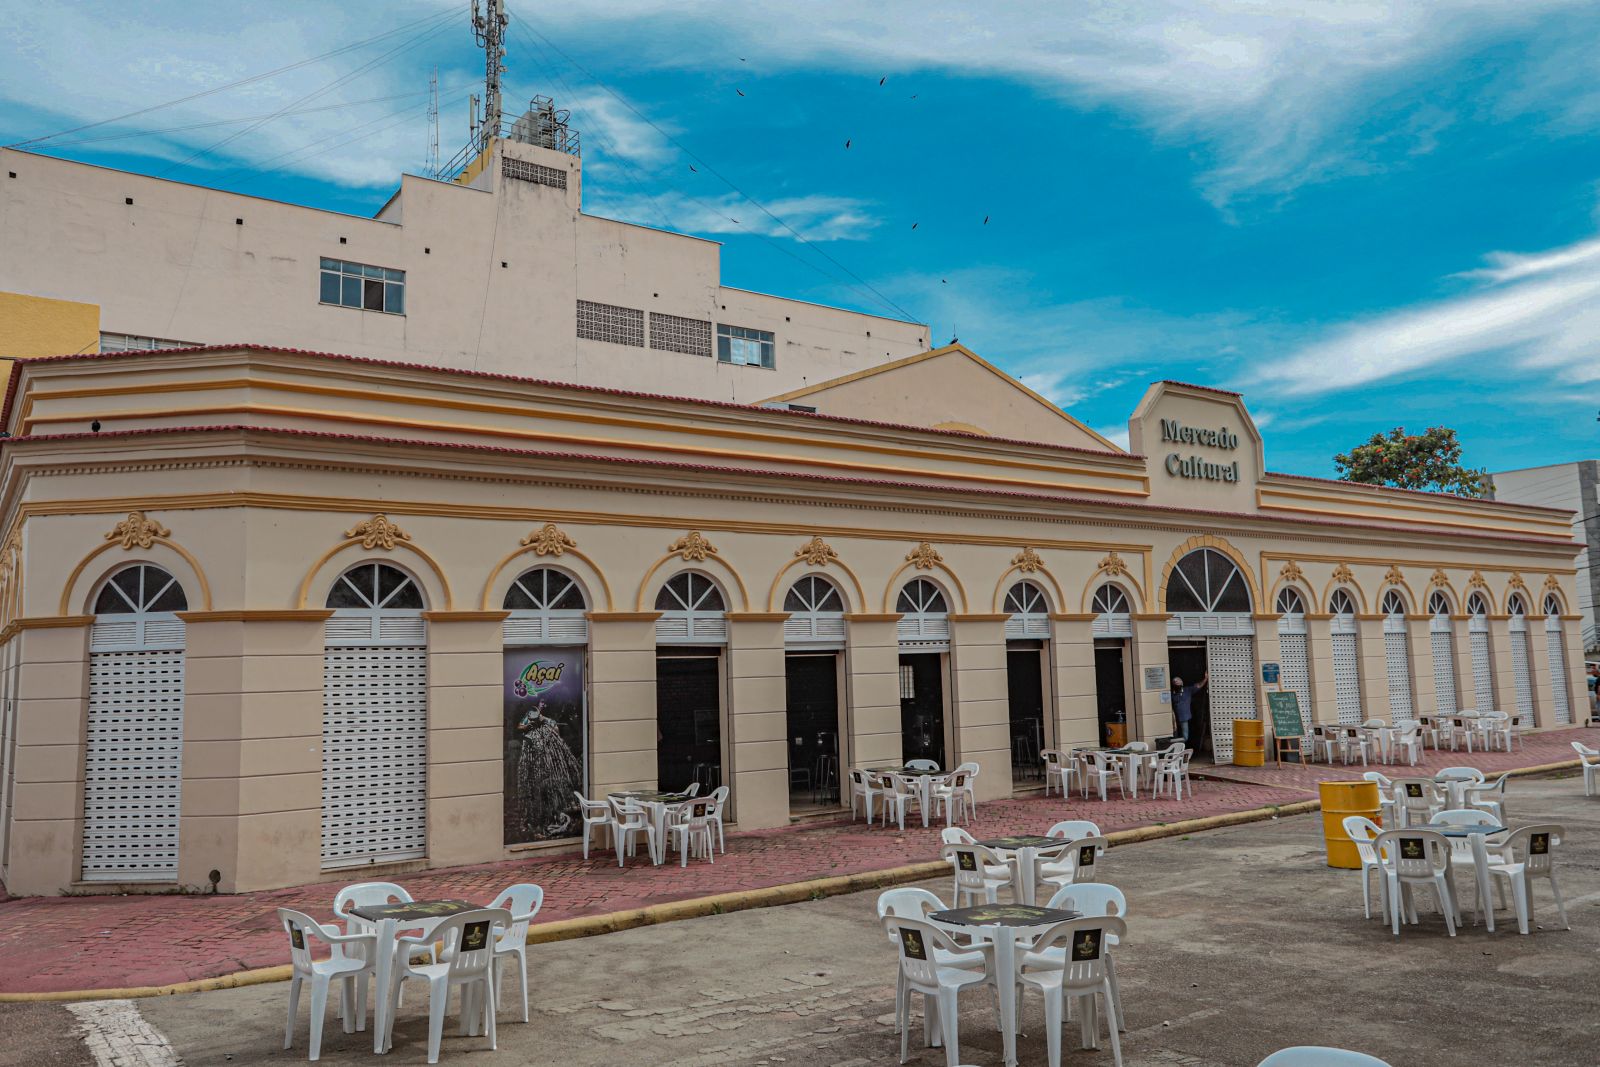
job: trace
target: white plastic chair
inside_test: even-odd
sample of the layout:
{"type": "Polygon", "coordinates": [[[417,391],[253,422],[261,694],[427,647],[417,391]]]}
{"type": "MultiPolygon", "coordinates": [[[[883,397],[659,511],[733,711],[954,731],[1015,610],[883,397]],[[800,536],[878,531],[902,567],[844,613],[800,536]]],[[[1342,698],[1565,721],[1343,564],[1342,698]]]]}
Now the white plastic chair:
{"type": "Polygon", "coordinates": [[[1011,868],[990,849],[975,842],[943,845],[940,855],[951,864],[954,876],[954,898],[957,907],[976,902],[972,898],[981,897],[984,903],[997,904],[998,890],[1005,888],[1015,889],[1011,868]]]}
{"type": "Polygon", "coordinates": [[[1370,891],[1371,875],[1376,873],[1378,877],[1380,914],[1388,916],[1387,881],[1373,843],[1377,836],[1383,832],[1382,827],[1364,816],[1353,815],[1344,817],[1342,824],[1345,833],[1356,846],[1361,867],[1364,917],[1370,920],[1372,916],[1370,891]]]}
{"type": "Polygon", "coordinates": [[[941,844],[969,844],[974,843],[975,839],[968,831],[960,827],[947,827],[941,831],[941,844]]]}
{"type": "MultiPolygon", "coordinates": [[[[931,891],[914,887],[903,887],[888,890],[880,894],[877,903],[877,913],[881,923],[887,916],[924,921],[931,912],[946,910],[947,905],[931,891]]],[[[954,952],[934,946],[935,963],[941,966],[983,969],[985,958],[981,951],[962,949],[954,952]]],[[[903,971],[897,971],[895,1033],[900,1032],[902,1014],[905,1004],[905,984],[903,971]]],[[[890,933],[891,944],[898,944],[898,937],[890,933]]]]}
{"type": "Polygon", "coordinates": [[[1152,796],[1160,796],[1163,792],[1164,786],[1171,789],[1175,799],[1181,800],[1186,777],[1182,749],[1169,748],[1157,756],[1153,765],[1152,784],[1152,796]]]}
{"type": "Polygon", "coordinates": [[[613,829],[618,866],[624,867],[626,855],[632,854],[636,846],[635,837],[643,835],[648,850],[653,857],[656,849],[656,830],[649,811],[631,800],[623,800],[615,805],[616,812],[613,829]]]}
{"type": "Polygon", "coordinates": [[[511,886],[501,892],[489,906],[491,910],[503,909],[512,915],[511,925],[499,933],[495,943],[496,985],[502,986],[505,967],[514,957],[518,966],[522,1004],[522,1023],[529,1022],[529,1006],[526,951],[529,924],[541,908],[544,896],[543,888],[535,884],[524,883],[511,886]]]}
{"type": "Polygon", "coordinates": [[[1414,767],[1424,756],[1420,727],[1414,722],[1400,728],[1392,737],[1392,752],[1397,763],[1403,752],[1408,758],[1409,765],[1414,767]]]}
{"type": "Polygon", "coordinates": [[[1078,1001],[1081,1041],[1084,1048],[1099,1048],[1099,1018],[1096,1008],[1096,997],[1103,998],[1107,1011],[1114,1067],[1122,1067],[1118,1022],[1121,1012],[1117,992],[1111,980],[1107,962],[1113,938],[1119,942],[1126,937],[1126,925],[1121,919],[1110,917],[1086,917],[1057,924],[1041,933],[1030,956],[1038,962],[1023,965],[1019,977],[1023,986],[1040,991],[1044,1000],[1049,1067],[1061,1067],[1061,1033],[1067,998],[1078,1001]],[[1057,966],[1052,950],[1062,948],[1057,966]]]}
{"type": "Polygon", "coordinates": [[[1570,744],[1579,757],[1583,776],[1585,796],[1592,796],[1596,794],[1597,786],[1600,781],[1600,751],[1573,740],[1570,744]]]}
{"type": "Polygon", "coordinates": [[[1258,1063],[1257,1067],[1392,1067],[1387,1062],[1359,1052],[1319,1046],[1298,1046],[1279,1050],[1258,1063]]]}
{"type": "Polygon", "coordinates": [[[938,762],[930,759],[923,758],[907,760],[905,764],[906,769],[916,771],[929,771],[936,772],[940,770],[938,762]]]}
{"type": "MultiPolygon", "coordinates": [[[[414,898],[400,885],[387,882],[365,882],[346,886],[336,893],[333,905],[334,914],[345,923],[345,933],[377,933],[378,925],[353,914],[353,909],[396,903],[411,903],[414,898]]],[[[362,974],[357,976],[357,998],[363,1005],[367,1002],[368,975],[362,974]]],[[[434,959],[431,943],[426,950],[430,960],[434,959]]],[[[364,1015],[359,1022],[358,1030],[365,1030],[364,1015]]],[[[412,924],[428,930],[432,923],[412,924]]],[[[358,946],[352,945],[350,952],[365,951],[358,946]]],[[[384,995],[384,990],[376,990],[378,996],[384,995]]]]}
{"type": "Polygon", "coordinates": [[[870,778],[882,804],[883,821],[886,826],[892,816],[896,820],[899,830],[903,832],[905,828],[905,817],[913,801],[917,800],[918,796],[914,786],[906,779],[897,775],[889,774],[870,778]]]}
{"type": "Polygon", "coordinates": [[[582,853],[585,860],[589,858],[592,834],[604,832],[609,837],[616,825],[609,802],[593,800],[583,797],[580,793],[574,792],[579,804],[582,817],[583,831],[582,853]]]}
{"type": "Polygon", "coordinates": [[[1036,861],[1035,876],[1036,888],[1094,882],[1098,880],[1099,860],[1105,854],[1108,844],[1105,838],[1096,836],[1080,838],[1073,841],[1072,847],[1055,857],[1041,857],[1036,861]]]}
{"type": "Polygon", "coordinates": [[[716,851],[716,819],[713,813],[715,805],[711,798],[696,798],[678,809],[675,814],[675,820],[667,826],[668,835],[676,841],[680,855],[680,867],[686,867],[691,848],[699,844],[706,859],[713,864],[716,851]]]}
{"type": "Polygon", "coordinates": [[[1380,812],[1380,818],[1384,825],[1393,826],[1397,824],[1394,817],[1395,807],[1395,800],[1393,790],[1394,781],[1380,772],[1374,771],[1363,772],[1363,779],[1377,784],[1379,792],[1380,812]]]}
{"type": "Polygon", "coordinates": [[[1505,800],[1507,784],[1510,776],[1508,771],[1494,781],[1478,786],[1470,786],[1464,790],[1464,800],[1470,808],[1480,811],[1492,817],[1494,821],[1503,826],[1507,825],[1505,811],[1505,800]]]}
{"type": "Polygon", "coordinates": [[[1056,749],[1045,749],[1040,754],[1044,764],[1045,796],[1049,797],[1053,785],[1060,795],[1065,796],[1069,788],[1069,781],[1072,776],[1073,764],[1063,757],[1062,753],[1056,749]]]}
{"type": "MultiPolygon", "coordinates": [[[[1120,889],[1105,883],[1081,883],[1065,885],[1054,893],[1047,906],[1052,908],[1079,912],[1084,917],[1115,917],[1126,921],[1128,913],[1126,898],[1120,889]]],[[[1127,1028],[1120,1000],[1120,990],[1115,969],[1114,954],[1108,952],[1106,960],[1108,975],[1117,1003],[1117,1027],[1125,1032],[1127,1028]]],[[[1115,949],[1121,941],[1115,934],[1107,934],[1108,948],[1115,949]]],[[[1023,956],[1025,964],[1031,956],[1046,956],[1044,952],[1036,953],[1031,951],[1023,956]]],[[[1053,961],[1059,966],[1062,961],[1058,958],[1053,961]]]]}
{"type": "Polygon", "coordinates": [[[1056,823],[1048,830],[1046,836],[1065,839],[1071,841],[1087,837],[1102,837],[1101,830],[1095,822],[1087,820],[1065,820],[1056,823]]]}
{"type": "Polygon", "coordinates": [[[1433,780],[1416,778],[1394,780],[1392,792],[1395,812],[1399,826],[1426,825],[1436,813],[1448,807],[1448,795],[1445,788],[1433,780]]]}
{"type": "Polygon", "coordinates": [[[1566,929],[1570,930],[1570,925],[1554,872],[1553,856],[1564,840],[1565,830],[1561,824],[1536,824],[1519,828],[1511,833],[1505,841],[1496,845],[1497,859],[1492,859],[1489,865],[1490,878],[1503,880],[1510,885],[1521,935],[1529,934],[1532,909],[1532,880],[1541,876],[1549,881],[1561,920],[1566,929]]]}
{"type": "Polygon", "coordinates": [[[1448,839],[1436,831],[1417,827],[1382,832],[1373,842],[1386,879],[1390,919],[1394,936],[1399,937],[1402,912],[1406,912],[1407,922],[1417,922],[1412,888],[1420,885],[1431,886],[1438,897],[1449,935],[1454,937],[1461,918],[1453,887],[1452,851],[1448,839]]]}
{"type": "Polygon", "coordinates": [[[1497,712],[1484,718],[1483,725],[1486,739],[1489,743],[1487,747],[1494,748],[1496,742],[1508,753],[1512,750],[1513,733],[1512,716],[1504,712],[1497,712]]]}
{"type": "Polygon", "coordinates": [[[1107,789],[1109,785],[1114,784],[1120,792],[1126,793],[1122,771],[1107,753],[1096,751],[1091,751],[1082,754],[1084,762],[1082,766],[1084,797],[1088,796],[1090,782],[1094,783],[1103,802],[1108,800],[1107,789]]]}
{"type": "Polygon", "coordinates": [[[514,917],[504,909],[485,909],[454,915],[439,923],[428,937],[403,937],[396,939],[400,946],[420,946],[438,939],[444,944],[437,963],[419,965],[408,961],[409,951],[397,953],[391,988],[385,1048],[392,1048],[394,1023],[404,982],[416,978],[426,983],[429,995],[428,1063],[437,1064],[451,987],[461,986],[460,1008],[463,1029],[468,1036],[477,1036],[480,1022],[485,1029],[492,1049],[497,1048],[494,973],[496,929],[511,926],[514,917]]]}
{"type": "Polygon", "coordinates": [[[713,804],[711,815],[714,820],[714,826],[720,851],[725,855],[726,851],[725,838],[725,810],[731,791],[728,785],[720,785],[710,793],[710,798],[713,804]]]}
{"type": "Polygon", "coordinates": [[[1320,757],[1325,763],[1333,764],[1335,752],[1339,748],[1340,733],[1336,727],[1318,725],[1313,727],[1313,747],[1314,753],[1320,750],[1320,757]]]}
{"type": "Polygon", "coordinates": [[[1343,764],[1348,766],[1352,761],[1353,756],[1358,756],[1363,766],[1367,766],[1371,737],[1358,728],[1343,728],[1340,732],[1338,740],[1343,764]]]}
{"type": "Polygon", "coordinates": [[[291,1049],[302,985],[309,980],[312,986],[309,1025],[309,1060],[319,1060],[330,983],[337,978],[341,984],[341,1014],[344,1032],[351,1033],[358,1015],[364,1028],[366,1005],[364,981],[358,998],[357,978],[371,975],[376,952],[376,935],[368,932],[340,934],[335,928],[323,925],[301,912],[279,907],[278,916],[289,939],[292,971],[283,1049],[291,1049]],[[311,945],[313,939],[329,946],[330,954],[327,959],[314,960],[311,945]]]}
{"type": "Polygon", "coordinates": [[[910,1024],[911,994],[921,994],[924,999],[925,1038],[930,1043],[935,1024],[942,1031],[947,1067],[959,1065],[958,998],[961,991],[992,981],[994,970],[992,948],[986,945],[976,948],[985,960],[982,969],[939,963],[941,954],[958,954],[964,951],[946,932],[926,921],[890,915],[881,920],[888,934],[897,946],[900,970],[905,992],[898,1014],[901,1038],[901,1064],[907,1061],[910,1024]]]}
{"type": "Polygon", "coordinates": [[[880,791],[872,785],[868,773],[859,769],[851,769],[848,773],[850,784],[850,798],[852,821],[856,816],[856,801],[861,801],[868,824],[872,824],[874,804],[880,791]]]}
{"type": "Polygon", "coordinates": [[[957,812],[968,819],[976,812],[971,783],[972,774],[963,768],[958,768],[949,775],[944,782],[934,786],[931,791],[931,801],[935,818],[942,807],[947,825],[953,824],[957,819],[957,812]],[[972,808],[969,814],[969,802],[972,808]]]}

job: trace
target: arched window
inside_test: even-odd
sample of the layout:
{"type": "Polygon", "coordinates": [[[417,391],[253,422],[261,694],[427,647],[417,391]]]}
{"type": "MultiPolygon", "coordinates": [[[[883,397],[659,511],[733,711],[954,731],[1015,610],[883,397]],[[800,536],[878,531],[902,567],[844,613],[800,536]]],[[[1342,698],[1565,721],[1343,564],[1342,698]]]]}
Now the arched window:
{"type": "Polygon", "coordinates": [[[1190,553],[1181,559],[1173,570],[1166,587],[1166,608],[1171,613],[1247,613],[1251,611],[1248,583],[1237,565],[1227,555],[1207,547],[1190,553]]]}
{"type": "Polygon", "coordinates": [[[808,575],[800,579],[791,586],[785,598],[784,610],[790,614],[785,623],[785,641],[787,645],[802,645],[812,647],[843,647],[845,638],[844,601],[837,587],[829,579],[816,575],[808,575]]]}
{"type": "Polygon", "coordinates": [[[1563,607],[1560,597],[1552,591],[1546,594],[1543,600],[1545,616],[1546,647],[1552,698],[1552,719],[1557,724],[1570,724],[1572,720],[1572,707],[1569,690],[1567,664],[1561,616],[1563,607]]]}
{"type": "Polygon", "coordinates": [[[1005,610],[1009,616],[1005,625],[1005,636],[1010,639],[1048,638],[1050,632],[1049,607],[1043,592],[1036,584],[1026,581],[1019,581],[1012,585],[1005,598],[1005,610]]]}
{"type": "Polygon", "coordinates": [[[1556,616],[1560,616],[1563,612],[1562,604],[1559,597],[1555,593],[1550,593],[1545,596],[1543,604],[1544,613],[1547,617],[1556,616]]]}
{"type": "Polygon", "coordinates": [[[114,573],[101,589],[94,600],[93,613],[97,618],[91,634],[91,651],[104,651],[183,647],[183,625],[174,613],[188,609],[186,595],[174,576],[162,568],[151,564],[133,564],[114,573]]]}
{"type": "Polygon", "coordinates": [[[1451,605],[1447,594],[1437,589],[1430,593],[1428,603],[1429,614],[1436,617],[1442,616],[1447,617],[1451,614],[1451,605]]]}
{"type": "Polygon", "coordinates": [[[694,572],[685,571],[674,576],[660,589],[654,607],[665,614],[657,622],[657,643],[699,644],[721,643],[727,640],[727,628],[725,600],[719,587],[709,578],[694,572]]]}
{"type": "Polygon", "coordinates": [[[1467,602],[1467,614],[1476,617],[1485,617],[1488,613],[1488,605],[1486,599],[1479,593],[1475,592],[1469,595],[1467,602]]]}
{"type": "Polygon", "coordinates": [[[573,577],[554,567],[537,567],[524,572],[513,581],[503,600],[503,607],[512,613],[503,624],[504,642],[508,645],[568,645],[585,644],[588,638],[587,605],[583,590],[573,577]]]}
{"type": "Polygon", "coordinates": [[[1276,603],[1276,609],[1278,613],[1288,615],[1303,615],[1305,611],[1304,601],[1298,591],[1292,587],[1286,587],[1279,592],[1276,603]]]}
{"type": "Polygon", "coordinates": [[[1527,615],[1526,604],[1523,598],[1520,594],[1512,594],[1508,601],[1508,614],[1513,617],[1520,616],[1527,615]]]}
{"type": "Polygon", "coordinates": [[[1096,637],[1132,637],[1130,602],[1122,587],[1109,582],[1096,589],[1091,604],[1095,617],[1092,624],[1092,631],[1096,637]]]}
{"type": "Polygon", "coordinates": [[[896,600],[896,611],[902,614],[898,627],[899,640],[903,643],[934,644],[947,644],[949,639],[949,626],[947,601],[943,592],[935,583],[927,579],[917,578],[904,585],[896,600]]]}
{"type": "MultiPolygon", "coordinates": [[[[1302,635],[1299,642],[1289,642],[1298,649],[1305,649],[1304,636],[1307,632],[1305,613],[1305,602],[1299,591],[1291,586],[1284,586],[1277,594],[1275,606],[1279,616],[1277,629],[1280,635],[1302,635]]],[[[1290,652],[1284,652],[1284,659],[1290,658],[1290,652]]],[[[1302,700],[1302,710],[1309,706],[1302,700]]]]}
{"type": "Polygon", "coordinates": [[[421,589],[410,575],[389,563],[363,562],[349,568],[335,581],[326,598],[325,606],[336,611],[326,624],[327,643],[331,645],[420,645],[425,643],[425,624],[420,614],[425,605],[421,589]]]}
{"type": "Polygon", "coordinates": [[[1330,595],[1329,606],[1330,615],[1339,616],[1354,616],[1355,612],[1354,600],[1345,589],[1337,589],[1330,595]]]}
{"type": "Polygon", "coordinates": [[[1385,618],[1385,630],[1396,630],[1404,633],[1404,625],[1407,606],[1403,595],[1397,589],[1390,589],[1384,593],[1381,602],[1381,611],[1385,618]]]}

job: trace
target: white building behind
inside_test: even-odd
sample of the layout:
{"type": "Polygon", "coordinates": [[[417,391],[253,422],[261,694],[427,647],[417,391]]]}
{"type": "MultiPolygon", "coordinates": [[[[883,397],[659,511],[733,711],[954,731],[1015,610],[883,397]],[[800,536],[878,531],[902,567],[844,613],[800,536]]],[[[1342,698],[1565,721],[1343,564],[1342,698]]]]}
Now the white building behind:
{"type": "Polygon", "coordinates": [[[1586,546],[1576,559],[1578,606],[1583,616],[1584,649],[1593,650],[1600,645],[1600,633],[1597,629],[1596,605],[1600,602],[1600,460],[1583,460],[1574,462],[1492,473],[1492,497],[1497,500],[1572,510],[1574,514],[1573,538],[1586,546]]]}

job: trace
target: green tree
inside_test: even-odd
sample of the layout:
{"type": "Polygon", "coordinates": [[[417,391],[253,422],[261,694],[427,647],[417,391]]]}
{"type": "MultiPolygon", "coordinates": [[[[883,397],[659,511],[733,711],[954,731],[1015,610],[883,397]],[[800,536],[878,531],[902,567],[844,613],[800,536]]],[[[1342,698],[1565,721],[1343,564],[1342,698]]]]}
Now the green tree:
{"type": "Polygon", "coordinates": [[[1453,429],[1446,427],[1431,427],[1421,434],[1407,434],[1402,426],[1385,433],[1374,434],[1368,441],[1334,457],[1341,479],[1359,483],[1391,486],[1405,489],[1446,492],[1473,497],[1484,497],[1488,491],[1487,471],[1470,469],[1461,465],[1462,448],[1453,429]]]}

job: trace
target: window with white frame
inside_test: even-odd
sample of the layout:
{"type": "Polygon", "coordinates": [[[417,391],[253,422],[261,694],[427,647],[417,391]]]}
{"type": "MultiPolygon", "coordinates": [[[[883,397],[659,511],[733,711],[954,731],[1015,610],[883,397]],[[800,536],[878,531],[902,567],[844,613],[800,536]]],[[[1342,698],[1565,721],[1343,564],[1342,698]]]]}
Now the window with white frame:
{"type": "Polygon", "coordinates": [[[1543,606],[1544,612],[1547,616],[1558,616],[1562,614],[1563,610],[1560,599],[1553,593],[1546,595],[1543,606]]]}
{"type": "Polygon", "coordinates": [[[680,572],[664,584],[657,595],[654,607],[663,614],[657,622],[657,643],[721,643],[727,639],[727,625],[724,599],[720,590],[711,579],[693,572],[680,572]]]}
{"type": "Polygon", "coordinates": [[[1403,596],[1396,590],[1391,589],[1385,593],[1382,599],[1382,611],[1385,616],[1404,616],[1406,612],[1406,606],[1403,596]]]}
{"type": "Polygon", "coordinates": [[[720,362],[740,365],[757,366],[770,369],[775,367],[775,335],[771,332],[719,323],[717,327],[717,357],[720,362]]]}
{"type": "Polygon", "coordinates": [[[1344,589],[1336,589],[1330,597],[1329,604],[1330,615],[1339,616],[1353,616],[1355,612],[1354,601],[1344,589]]]}
{"type": "Polygon", "coordinates": [[[1508,615],[1515,617],[1523,616],[1527,615],[1526,604],[1520,594],[1513,594],[1509,600],[1508,605],[1508,615]]]}
{"type": "Polygon", "coordinates": [[[199,343],[177,340],[117,333],[101,332],[99,336],[99,349],[101,353],[138,351],[150,351],[191,347],[197,347],[199,343]]]}
{"type": "Polygon", "coordinates": [[[1306,612],[1303,599],[1297,590],[1291,587],[1286,587],[1279,592],[1276,602],[1276,609],[1278,613],[1288,615],[1302,615],[1306,612]]]}
{"type": "Polygon", "coordinates": [[[1472,616],[1482,617],[1488,615],[1488,607],[1486,599],[1478,593],[1475,592],[1469,596],[1467,603],[1467,613],[1472,616]]]}
{"type": "Polygon", "coordinates": [[[1451,612],[1451,606],[1448,596],[1442,591],[1436,590],[1430,593],[1428,605],[1430,614],[1434,616],[1449,616],[1451,612]]]}
{"type": "Polygon", "coordinates": [[[405,314],[405,271],[333,259],[324,257],[321,261],[320,303],[400,315],[405,314]]]}

